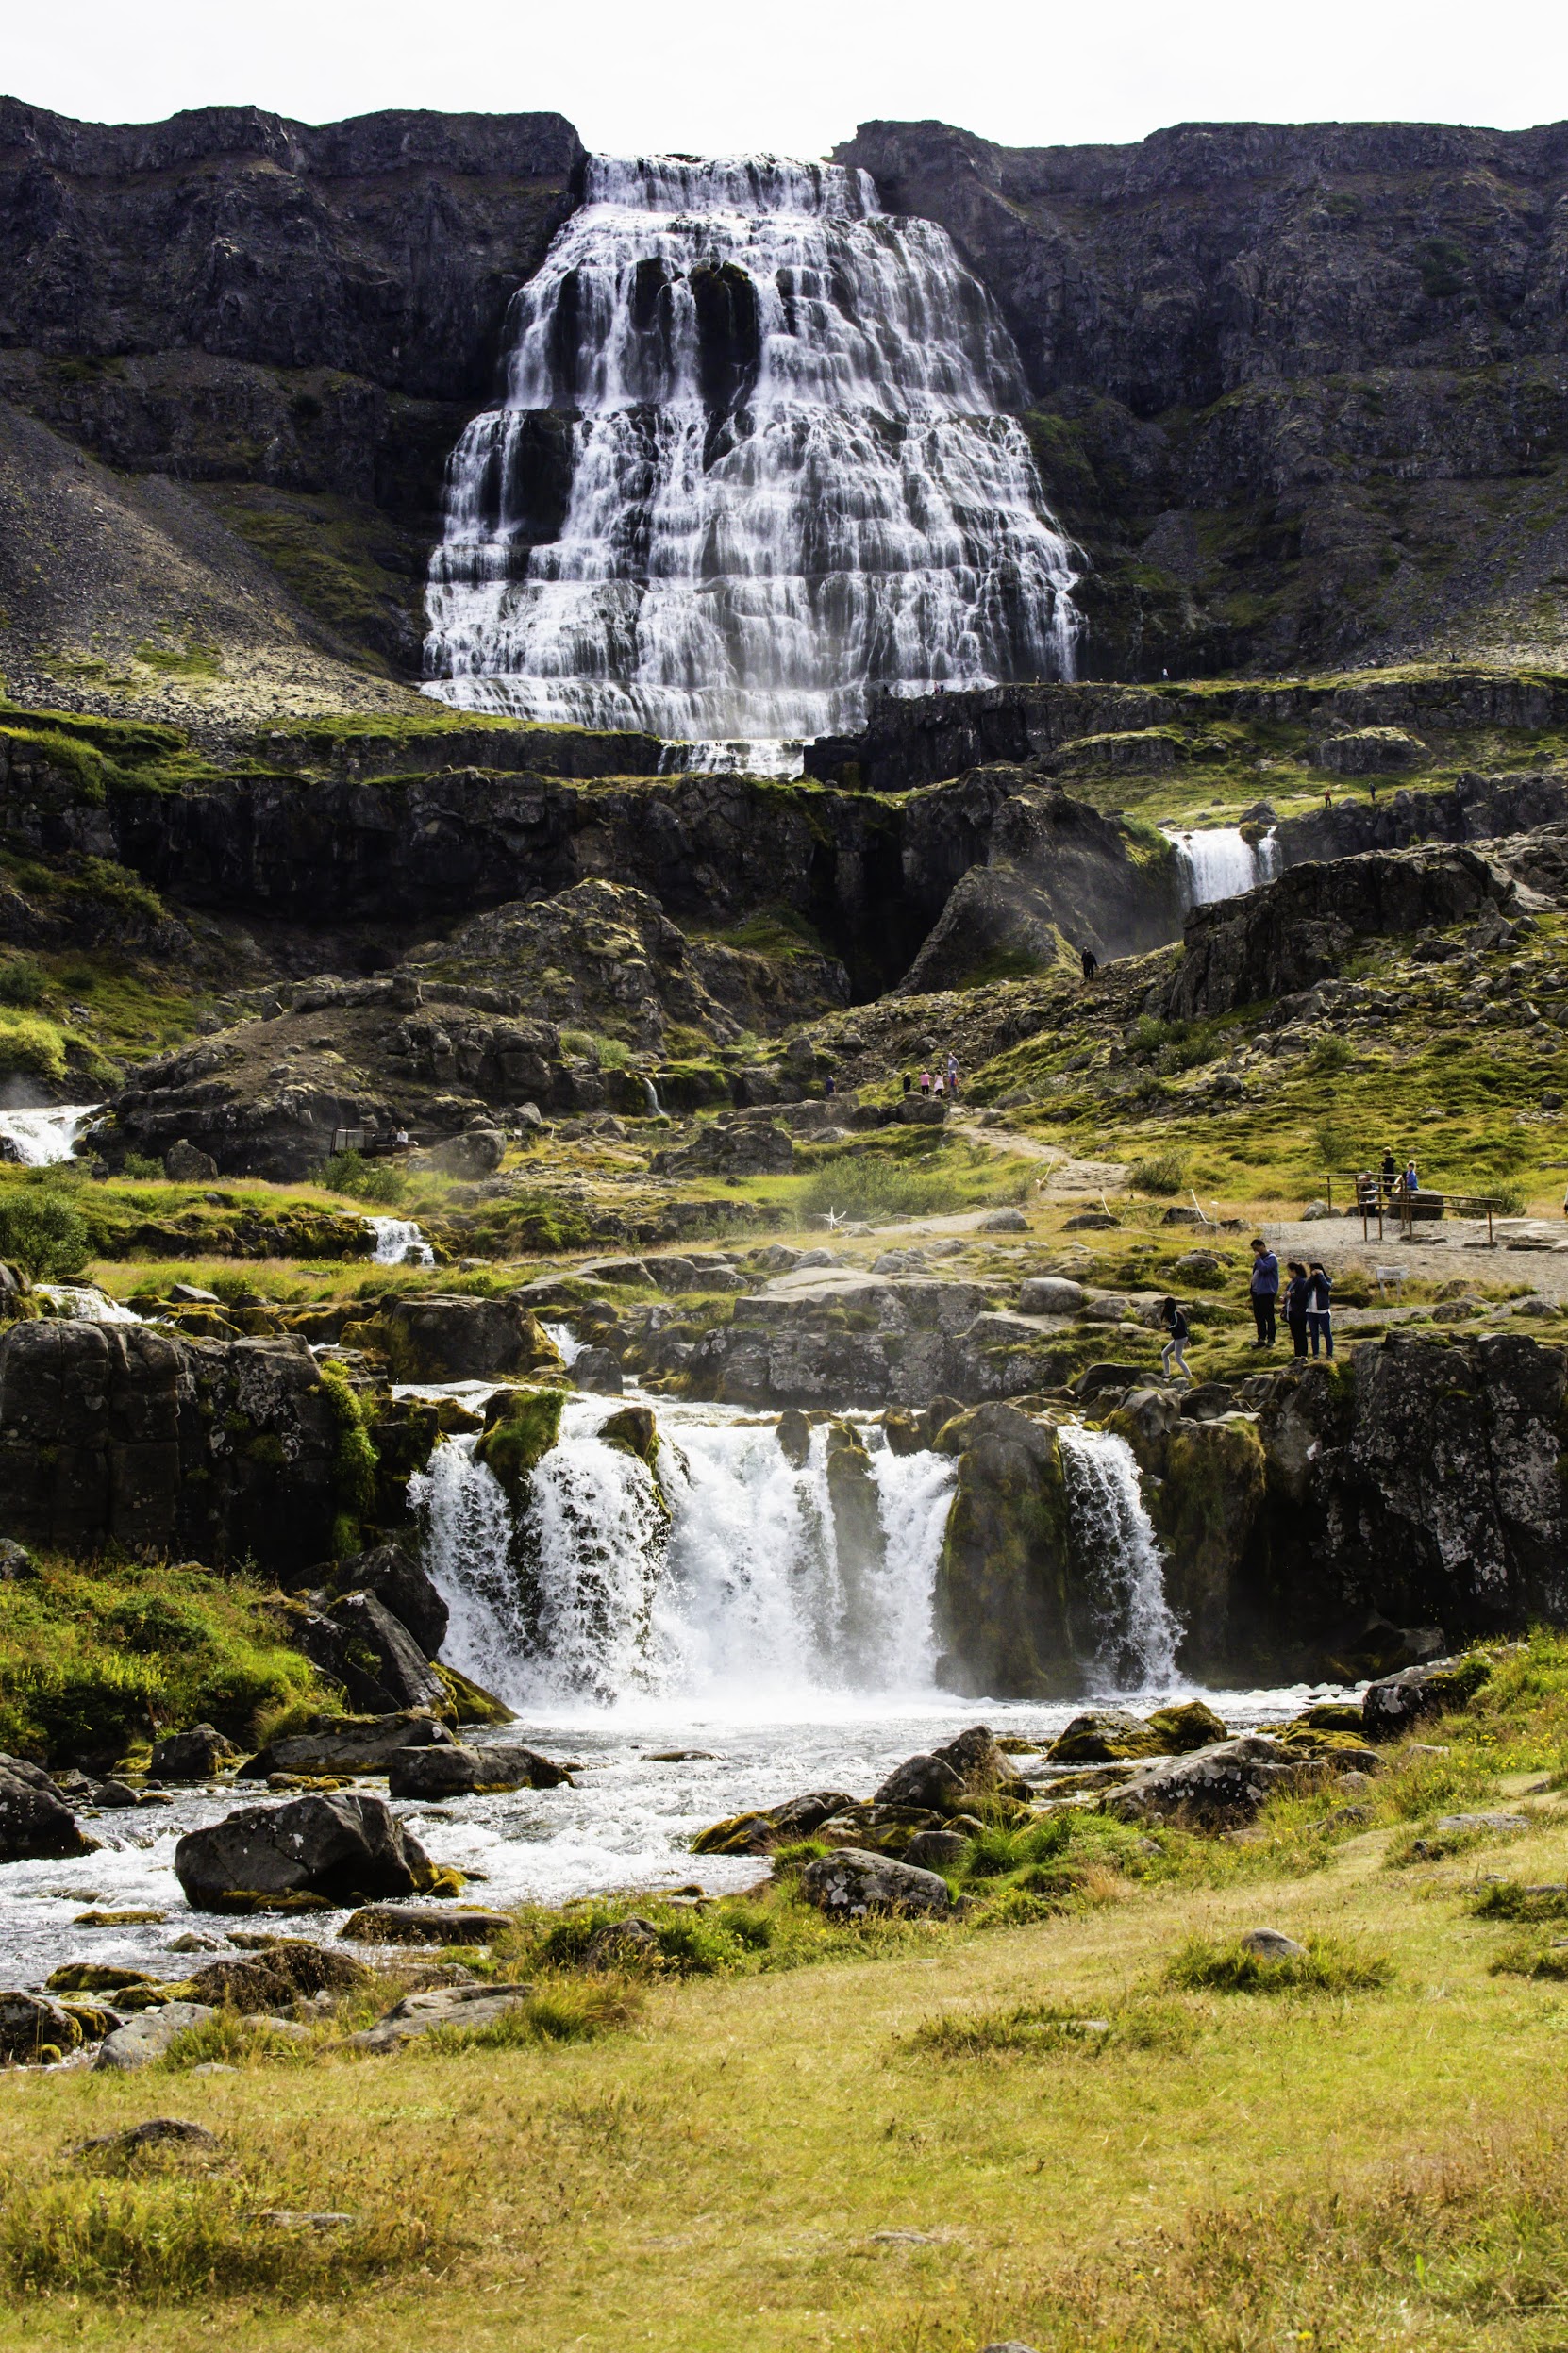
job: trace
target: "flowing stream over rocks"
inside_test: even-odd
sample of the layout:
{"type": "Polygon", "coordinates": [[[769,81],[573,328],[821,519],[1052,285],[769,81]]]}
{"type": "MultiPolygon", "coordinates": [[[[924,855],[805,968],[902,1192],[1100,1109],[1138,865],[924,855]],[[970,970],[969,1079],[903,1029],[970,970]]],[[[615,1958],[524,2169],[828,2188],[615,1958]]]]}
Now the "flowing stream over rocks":
{"type": "MultiPolygon", "coordinates": [[[[519,1520],[468,1436],[442,1440],[417,1483],[427,1564],[452,1611],[443,1657],[509,1701],[517,1726],[463,1732],[474,1745],[522,1739],[572,1764],[575,1783],[395,1806],[435,1860],[470,1875],[475,1898],[496,1905],[695,1883],[714,1893],[753,1884],[767,1868],[755,1858],[693,1857],[689,1841],[712,1820],[822,1786],[871,1793],[902,1759],[936,1746],[976,1719],[1046,1745],[1088,1699],[1107,1694],[1143,1708],[1190,1692],[1173,1664],[1177,1632],[1129,1448],[1110,1434],[1064,1426],[1060,1438],[1098,1644],[1079,1699],[1058,1703],[978,1701],[933,1686],[932,1600],[955,1466],[937,1453],[893,1454],[870,1415],[843,1417],[866,1449],[830,1454],[831,1424],[816,1424],[805,1447],[784,1447],[777,1416],[657,1397],[658,1469],[598,1438],[613,1401],[574,1393],[519,1520]]],[[[101,1851],[79,1859],[0,1865],[0,1984],[38,1984],[59,1963],[85,1958],[178,1978],[192,1965],[172,1942],[195,1927],[223,1951],[231,1920],[188,1911],[172,1869],[176,1838],[267,1794],[244,1784],[172,1790],[164,1802],[80,1815],[101,1851]],[[88,1906],[157,1911],[162,1918],[96,1929],[73,1926],[88,1906]]],[[[1310,1694],[1295,1688],[1207,1694],[1233,1730],[1287,1720],[1310,1694]]],[[[331,1939],[347,1915],[338,1910],[242,1924],[331,1939]]],[[[482,1406],[493,1382],[453,1382],[411,1393],[482,1406]]]]}
{"type": "Polygon", "coordinates": [[[13,1149],[4,1156],[26,1166],[47,1166],[68,1160],[86,1123],[102,1107],[96,1104],[25,1110],[0,1110],[0,1135],[13,1149]]]}
{"type": "Polygon", "coordinates": [[[445,536],[430,560],[426,692],[462,708],[706,742],[705,763],[787,767],[782,743],[859,724],[869,692],[1072,676],[1076,628],[1070,548],[1049,516],[1030,445],[1011,413],[1026,402],[1019,358],[1000,313],[936,225],[883,215],[864,173],[769,158],[703,160],[592,159],[585,200],[515,301],[506,400],[470,424],[449,462],[445,536]]]}

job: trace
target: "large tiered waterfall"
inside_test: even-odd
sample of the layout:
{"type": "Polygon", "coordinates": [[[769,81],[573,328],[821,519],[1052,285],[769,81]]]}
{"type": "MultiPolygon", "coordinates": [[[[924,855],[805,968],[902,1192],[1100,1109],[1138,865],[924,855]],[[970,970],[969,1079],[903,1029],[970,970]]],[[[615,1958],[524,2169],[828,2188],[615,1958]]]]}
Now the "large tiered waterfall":
{"type": "Polygon", "coordinates": [[[1237,827],[1211,826],[1174,832],[1170,836],[1176,852],[1183,908],[1210,904],[1250,891],[1276,878],[1282,870],[1280,846],[1274,829],[1251,839],[1237,827]]]}
{"type": "Polygon", "coordinates": [[[817,1427],[802,1463],[785,1455],[775,1421],[660,1402],[659,1486],[642,1460],[599,1440],[605,1400],[579,1395],[567,1401],[560,1439],[537,1468],[522,1542],[503,1492],[466,1439],[446,1441],[412,1492],[425,1514],[427,1563],[453,1613],[444,1656],[514,1705],[533,1709],[654,1696],[796,1703],[823,1689],[911,1694],[928,1691],[932,1680],[931,1597],[954,1475],[952,1461],[933,1454],[896,1456],[883,1447],[852,1459],[847,1498],[829,1469],[829,1428],[817,1427]]]}
{"type": "Polygon", "coordinates": [[[692,740],[765,744],[858,724],[870,690],[1072,676],[1075,627],[1070,548],[1050,519],[1027,440],[1011,413],[1026,398],[1017,353],[996,309],[935,224],[883,215],[866,175],[818,163],[595,159],[590,163],[587,195],[514,305],[506,401],[470,425],[450,461],[445,537],[431,558],[426,692],[464,708],[692,740]]]}

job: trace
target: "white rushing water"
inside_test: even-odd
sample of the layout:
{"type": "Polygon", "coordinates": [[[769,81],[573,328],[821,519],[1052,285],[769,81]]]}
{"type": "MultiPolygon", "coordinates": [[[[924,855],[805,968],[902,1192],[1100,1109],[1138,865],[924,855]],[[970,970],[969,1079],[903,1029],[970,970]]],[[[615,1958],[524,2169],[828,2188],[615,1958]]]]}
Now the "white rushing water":
{"type": "Polygon", "coordinates": [[[868,691],[1073,676],[1072,551],[1049,516],[1028,441],[1012,414],[1026,399],[1019,358],[998,310],[935,224],[881,214],[870,178],[839,167],[775,159],[594,159],[586,196],[515,303],[506,400],[468,426],[449,464],[445,536],[432,558],[427,596],[426,692],[459,707],[707,742],[715,766],[754,745],[760,765],[786,765],[785,743],[860,722],[868,691]]]}
{"type": "Polygon", "coordinates": [[[1126,1441],[1112,1433],[1064,1423],[1058,1434],[1071,1509],[1076,1597],[1084,1616],[1080,1655],[1087,1653],[1094,1679],[1109,1688],[1143,1690],[1169,1687],[1176,1681],[1176,1652],[1182,1629],[1165,1599],[1163,1558],[1143,1501],[1136,1460],[1126,1441]]]}
{"type": "Polygon", "coordinates": [[[19,1110],[0,1110],[0,1136],[8,1140],[14,1148],[14,1157],[25,1166],[48,1166],[70,1159],[82,1128],[101,1106],[93,1104],[19,1110]]]}
{"type": "Polygon", "coordinates": [[[665,1700],[785,1710],[821,1693],[927,1694],[932,1686],[931,1598],[954,1470],[945,1457],[870,1452],[868,1487],[850,1474],[848,1504],[836,1510],[829,1476],[827,1427],[813,1429],[806,1462],[796,1467],[780,1448],[776,1424],[719,1408],[659,1403],[661,1496],[646,1465],[596,1435],[611,1408],[602,1397],[569,1398],[559,1441],[534,1473],[531,1507],[520,1533],[495,1479],[475,1458],[475,1440],[447,1440],[410,1492],[425,1512],[427,1563],[453,1613],[445,1655],[516,1707],[575,1709],[665,1700]]]}
{"type": "Polygon", "coordinates": [[[48,1303],[48,1312],[57,1317],[111,1325],[138,1324],[142,1320],[134,1310],[95,1286],[41,1283],[34,1286],[38,1295],[48,1303]]]}
{"type": "Polygon", "coordinates": [[[386,1216],[373,1216],[366,1219],[375,1237],[373,1263],[386,1265],[414,1264],[429,1267],[435,1264],[434,1253],[416,1222],[386,1216]]]}
{"type": "Polygon", "coordinates": [[[1202,827],[1173,833],[1184,909],[1209,904],[1248,892],[1276,878],[1282,869],[1279,844],[1273,829],[1251,843],[1234,827],[1202,827]]]}

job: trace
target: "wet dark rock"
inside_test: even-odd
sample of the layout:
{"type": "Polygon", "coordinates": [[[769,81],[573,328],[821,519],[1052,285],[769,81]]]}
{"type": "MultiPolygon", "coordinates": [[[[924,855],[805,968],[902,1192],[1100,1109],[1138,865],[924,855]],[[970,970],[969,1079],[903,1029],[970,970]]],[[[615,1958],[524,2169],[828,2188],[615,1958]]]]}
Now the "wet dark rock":
{"type": "Polygon", "coordinates": [[[1428,1715],[1461,1710],[1487,1677],[1484,1663],[1477,1660],[1448,1660],[1408,1668],[1371,1685],[1363,1695],[1360,1717],[1367,1736],[1376,1740],[1396,1739],[1414,1723],[1428,1715]]]}
{"type": "Polygon", "coordinates": [[[335,1902],[412,1894],[431,1885],[436,1872],[424,1849],[408,1834],[384,1801],[357,1792],[304,1796],[281,1805],[242,1808],[221,1823],[182,1836],[175,1849],[175,1871],[192,1909],[223,1911],[254,1909],[258,1899],[321,1898],[335,1902]]]}
{"type": "Polygon", "coordinates": [[[286,1735],[269,1744],[242,1767],[239,1779],[262,1781],[275,1773],[311,1776],[388,1772],[392,1758],[403,1750],[452,1744],[453,1737],[445,1724],[427,1712],[403,1711],[372,1717],[321,1717],[301,1733],[286,1735]]]}
{"type": "Polygon", "coordinates": [[[541,1789],[571,1784],[570,1772],[535,1750],[517,1744],[495,1744],[481,1747],[447,1746],[407,1748],[394,1753],[389,1762],[389,1791],[392,1797],[439,1800],[481,1790],[541,1789]]]}
{"type": "Polygon", "coordinates": [[[47,1995],[17,1991],[0,1993],[0,2060],[15,2064],[33,2064],[48,2052],[58,2058],[78,2047],[83,2040],[81,2026],[69,2010],[47,1995]]]}
{"type": "Polygon", "coordinates": [[[150,1769],[156,1778],[178,1783],[209,1780],[241,1761],[242,1752],[211,1725],[203,1723],[180,1732],[165,1735],[153,1745],[150,1769]]]}
{"type": "Polygon", "coordinates": [[[341,1593],[361,1592],[373,1594],[409,1633],[427,1660],[437,1659],[445,1637],[449,1619],[448,1606],[427,1574],[412,1543],[401,1542],[375,1546],[339,1562],[334,1580],[341,1593]]]}
{"type": "Polygon", "coordinates": [[[507,1298],[473,1298],[426,1293],[383,1298],[373,1320],[359,1327],[362,1344],[382,1348],[398,1381],[420,1382],[500,1378],[542,1372],[561,1373],[564,1369],[559,1353],[530,1311],[507,1298]]]}
{"type": "Polygon", "coordinates": [[[419,1644],[373,1592],[349,1592],[331,1604],[326,1613],[344,1636],[345,1686],[351,1703],[368,1712],[383,1713],[446,1707],[446,1691],[419,1644]]]}
{"type": "Polygon", "coordinates": [[[946,1914],[952,1908],[953,1899],[945,1881],[933,1872],[861,1849],[844,1846],[806,1865],[800,1877],[801,1893],[830,1918],[851,1920],[879,1913],[946,1914]]]}
{"type": "Polygon", "coordinates": [[[41,1767],[12,1756],[0,1755],[0,1861],[63,1858],[93,1852],[98,1843],[82,1832],[51,1777],[41,1767]]]}

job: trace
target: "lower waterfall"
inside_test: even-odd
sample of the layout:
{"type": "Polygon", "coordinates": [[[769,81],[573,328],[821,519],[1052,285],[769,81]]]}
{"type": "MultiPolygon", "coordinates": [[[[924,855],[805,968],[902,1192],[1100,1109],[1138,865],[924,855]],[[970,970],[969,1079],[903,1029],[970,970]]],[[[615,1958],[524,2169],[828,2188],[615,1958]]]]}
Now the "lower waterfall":
{"type": "Polygon", "coordinates": [[[1080,1652],[1092,1677],[1104,1686],[1123,1690],[1166,1688],[1176,1680],[1176,1651],[1182,1630],[1164,1595],[1164,1559],[1142,1496],[1137,1462],[1126,1439],[1068,1422],[1058,1432],[1071,1512],[1076,1591],[1082,1600],[1080,1652]]]}
{"type": "Polygon", "coordinates": [[[520,1536],[501,1487],[475,1454],[475,1438],[449,1438],[409,1487],[425,1524],[426,1566],[452,1611],[443,1656],[515,1707],[569,1709],[666,1696],[741,1705],[762,1694],[781,1701],[831,1690],[917,1694],[932,1687],[931,1598],[955,1471],[951,1461],[935,1454],[843,1451],[834,1466],[827,1424],[813,1428],[804,1463],[787,1458],[774,1423],[660,1401],[659,1484],[641,1460],[598,1440],[607,1401],[582,1394],[568,1398],[559,1439],[534,1472],[531,1505],[520,1536]]]}

